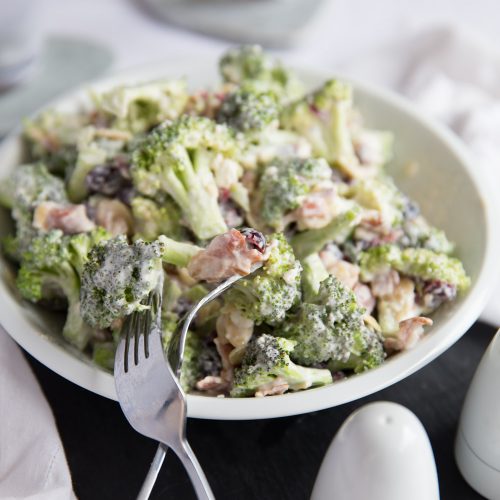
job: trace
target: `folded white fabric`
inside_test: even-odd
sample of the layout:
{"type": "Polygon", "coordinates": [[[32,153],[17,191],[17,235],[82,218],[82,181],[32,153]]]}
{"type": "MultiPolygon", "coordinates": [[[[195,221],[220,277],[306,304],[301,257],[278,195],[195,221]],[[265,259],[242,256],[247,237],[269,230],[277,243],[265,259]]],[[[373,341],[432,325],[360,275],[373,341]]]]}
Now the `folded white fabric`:
{"type": "MultiPolygon", "coordinates": [[[[500,54],[493,45],[488,43],[477,34],[468,32],[462,28],[444,27],[433,29],[401,41],[396,45],[382,48],[341,69],[343,73],[360,80],[369,81],[388,86],[409,98],[423,112],[445,123],[468,145],[477,163],[477,167],[491,180],[491,185],[500,188],[500,54]]],[[[485,308],[481,319],[500,326],[500,287],[485,308]]]]}
{"type": "Polygon", "coordinates": [[[51,410],[27,362],[18,347],[0,327],[0,499],[70,500],[76,498],[73,492],[70,474],[61,441],[59,437],[51,410]]]}

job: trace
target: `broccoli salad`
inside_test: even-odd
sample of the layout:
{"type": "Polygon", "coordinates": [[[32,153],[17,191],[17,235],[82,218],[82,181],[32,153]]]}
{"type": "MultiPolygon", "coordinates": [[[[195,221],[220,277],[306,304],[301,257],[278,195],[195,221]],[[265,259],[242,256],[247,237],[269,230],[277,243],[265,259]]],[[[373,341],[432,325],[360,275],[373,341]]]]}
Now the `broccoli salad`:
{"type": "Polygon", "coordinates": [[[17,267],[17,286],[23,298],[46,308],[67,311],[62,334],[69,343],[91,356],[96,364],[111,371],[121,325],[128,314],[146,309],[150,292],[162,286],[161,323],[164,347],[184,314],[221,281],[236,274],[244,276],[221,297],[202,308],[188,335],[181,379],[185,391],[223,397],[268,396],[320,386],[375,368],[390,356],[413,347],[423,335],[435,310],[467,290],[471,282],[445,234],[425,221],[416,204],[405,196],[386,173],[394,138],[391,132],[367,128],[354,104],[351,85],[333,78],[309,93],[295,74],[254,45],[232,48],[219,60],[221,82],[214,87],[190,91],[183,79],[121,85],[92,95],[92,103],[73,113],[48,110],[23,125],[26,159],[0,186],[0,203],[11,211],[15,232],[3,240],[3,252],[17,267]]]}

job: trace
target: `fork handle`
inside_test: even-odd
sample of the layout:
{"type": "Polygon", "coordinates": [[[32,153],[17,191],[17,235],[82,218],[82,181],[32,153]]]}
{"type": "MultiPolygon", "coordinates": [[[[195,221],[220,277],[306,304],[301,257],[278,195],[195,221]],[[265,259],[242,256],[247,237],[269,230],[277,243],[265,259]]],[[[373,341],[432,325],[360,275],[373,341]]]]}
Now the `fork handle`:
{"type": "Polygon", "coordinates": [[[215,500],[215,499],[205,475],[196,457],[189,444],[186,440],[182,440],[179,449],[175,446],[174,450],[183,464],[190,478],[196,493],[198,500],[215,500]]]}
{"type": "MultiPolygon", "coordinates": [[[[176,453],[183,464],[190,478],[196,493],[198,500],[215,500],[215,499],[205,475],[195,455],[187,441],[183,441],[179,448],[175,449],[176,453]]],[[[145,480],[137,497],[137,500],[148,500],[152,491],[161,468],[168,449],[167,445],[160,443],[158,447],[145,480]]]]}
{"type": "Polygon", "coordinates": [[[137,497],[137,500],[148,500],[156,481],[166,455],[168,447],[161,442],[158,447],[146,477],[143,483],[140,491],[137,497]]]}

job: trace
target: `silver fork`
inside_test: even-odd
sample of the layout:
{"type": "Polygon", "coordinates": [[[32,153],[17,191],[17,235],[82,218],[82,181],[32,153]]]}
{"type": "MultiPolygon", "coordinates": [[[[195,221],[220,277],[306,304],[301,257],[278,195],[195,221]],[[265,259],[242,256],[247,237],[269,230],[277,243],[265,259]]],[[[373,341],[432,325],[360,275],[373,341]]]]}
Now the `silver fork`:
{"type": "MultiPolygon", "coordinates": [[[[190,478],[199,499],[213,500],[214,497],[202,469],[186,439],[186,404],[185,395],[164,356],[161,339],[159,321],[161,306],[161,293],[156,289],[148,298],[149,310],[137,312],[128,317],[123,327],[123,335],[118,345],[115,360],[115,385],[120,405],[128,421],[136,431],[163,444],[160,467],[168,447],[172,448],[183,464],[190,478]]],[[[142,488],[138,498],[148,498],[154,482],[144,492],[142,488]]]]}
{"type": "MultiPolygon", "coordinates": [[[[124,334],[119,342],[115,358],[115,385],[121,407],[128,421],[136,431],[160,442],[159,446],[138,496],[139,500],[148,499],[156,481],[167,451],[170,446],[183,463],[189,475],[199,499],[214,499],[208,482],[197,460],[186,439],[186,400],[185,395],[178,382],[180,375],[186,337],[191,323],[200,309],[222,293],[244,276],[236,275],[231,277],[211,291],[192,308],[174,332],[169,343],[168,356],[168,364],[164,358],[160,335],[161,285],[148,297],[149,310],[134,313],[126,319],[122,330],[124,334]],[[133,356],[130,351],[131,335],[134,339],[133,356]]],[[[252,273],[261,267],[261,262],[252,267],[252,273]]]]}

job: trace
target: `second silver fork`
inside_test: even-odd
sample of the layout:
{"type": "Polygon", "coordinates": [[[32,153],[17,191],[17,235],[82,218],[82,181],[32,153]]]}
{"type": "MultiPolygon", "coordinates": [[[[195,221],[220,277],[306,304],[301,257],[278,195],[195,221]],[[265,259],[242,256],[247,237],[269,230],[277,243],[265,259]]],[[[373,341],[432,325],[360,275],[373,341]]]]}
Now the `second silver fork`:
{"type": "MultiPolygon", "coordinates": [[[[180,322],[170,341],[168,351],[168,360],[170,365],[179,379],[187,333],[192,322],[201,308],[216,298],[230,287],[237,281],[245,277],[241,275],[234,275],[215,288],[199,301],[189,312],[183,321],[180,322]]],[[[161,443],[157,450],[139,494],[138,499],[143,500],[148,499],[163,463],[168,448],[161,443]]],[[[262,267],[262,262],[253,266],[250,274],[262,267]]]]}

